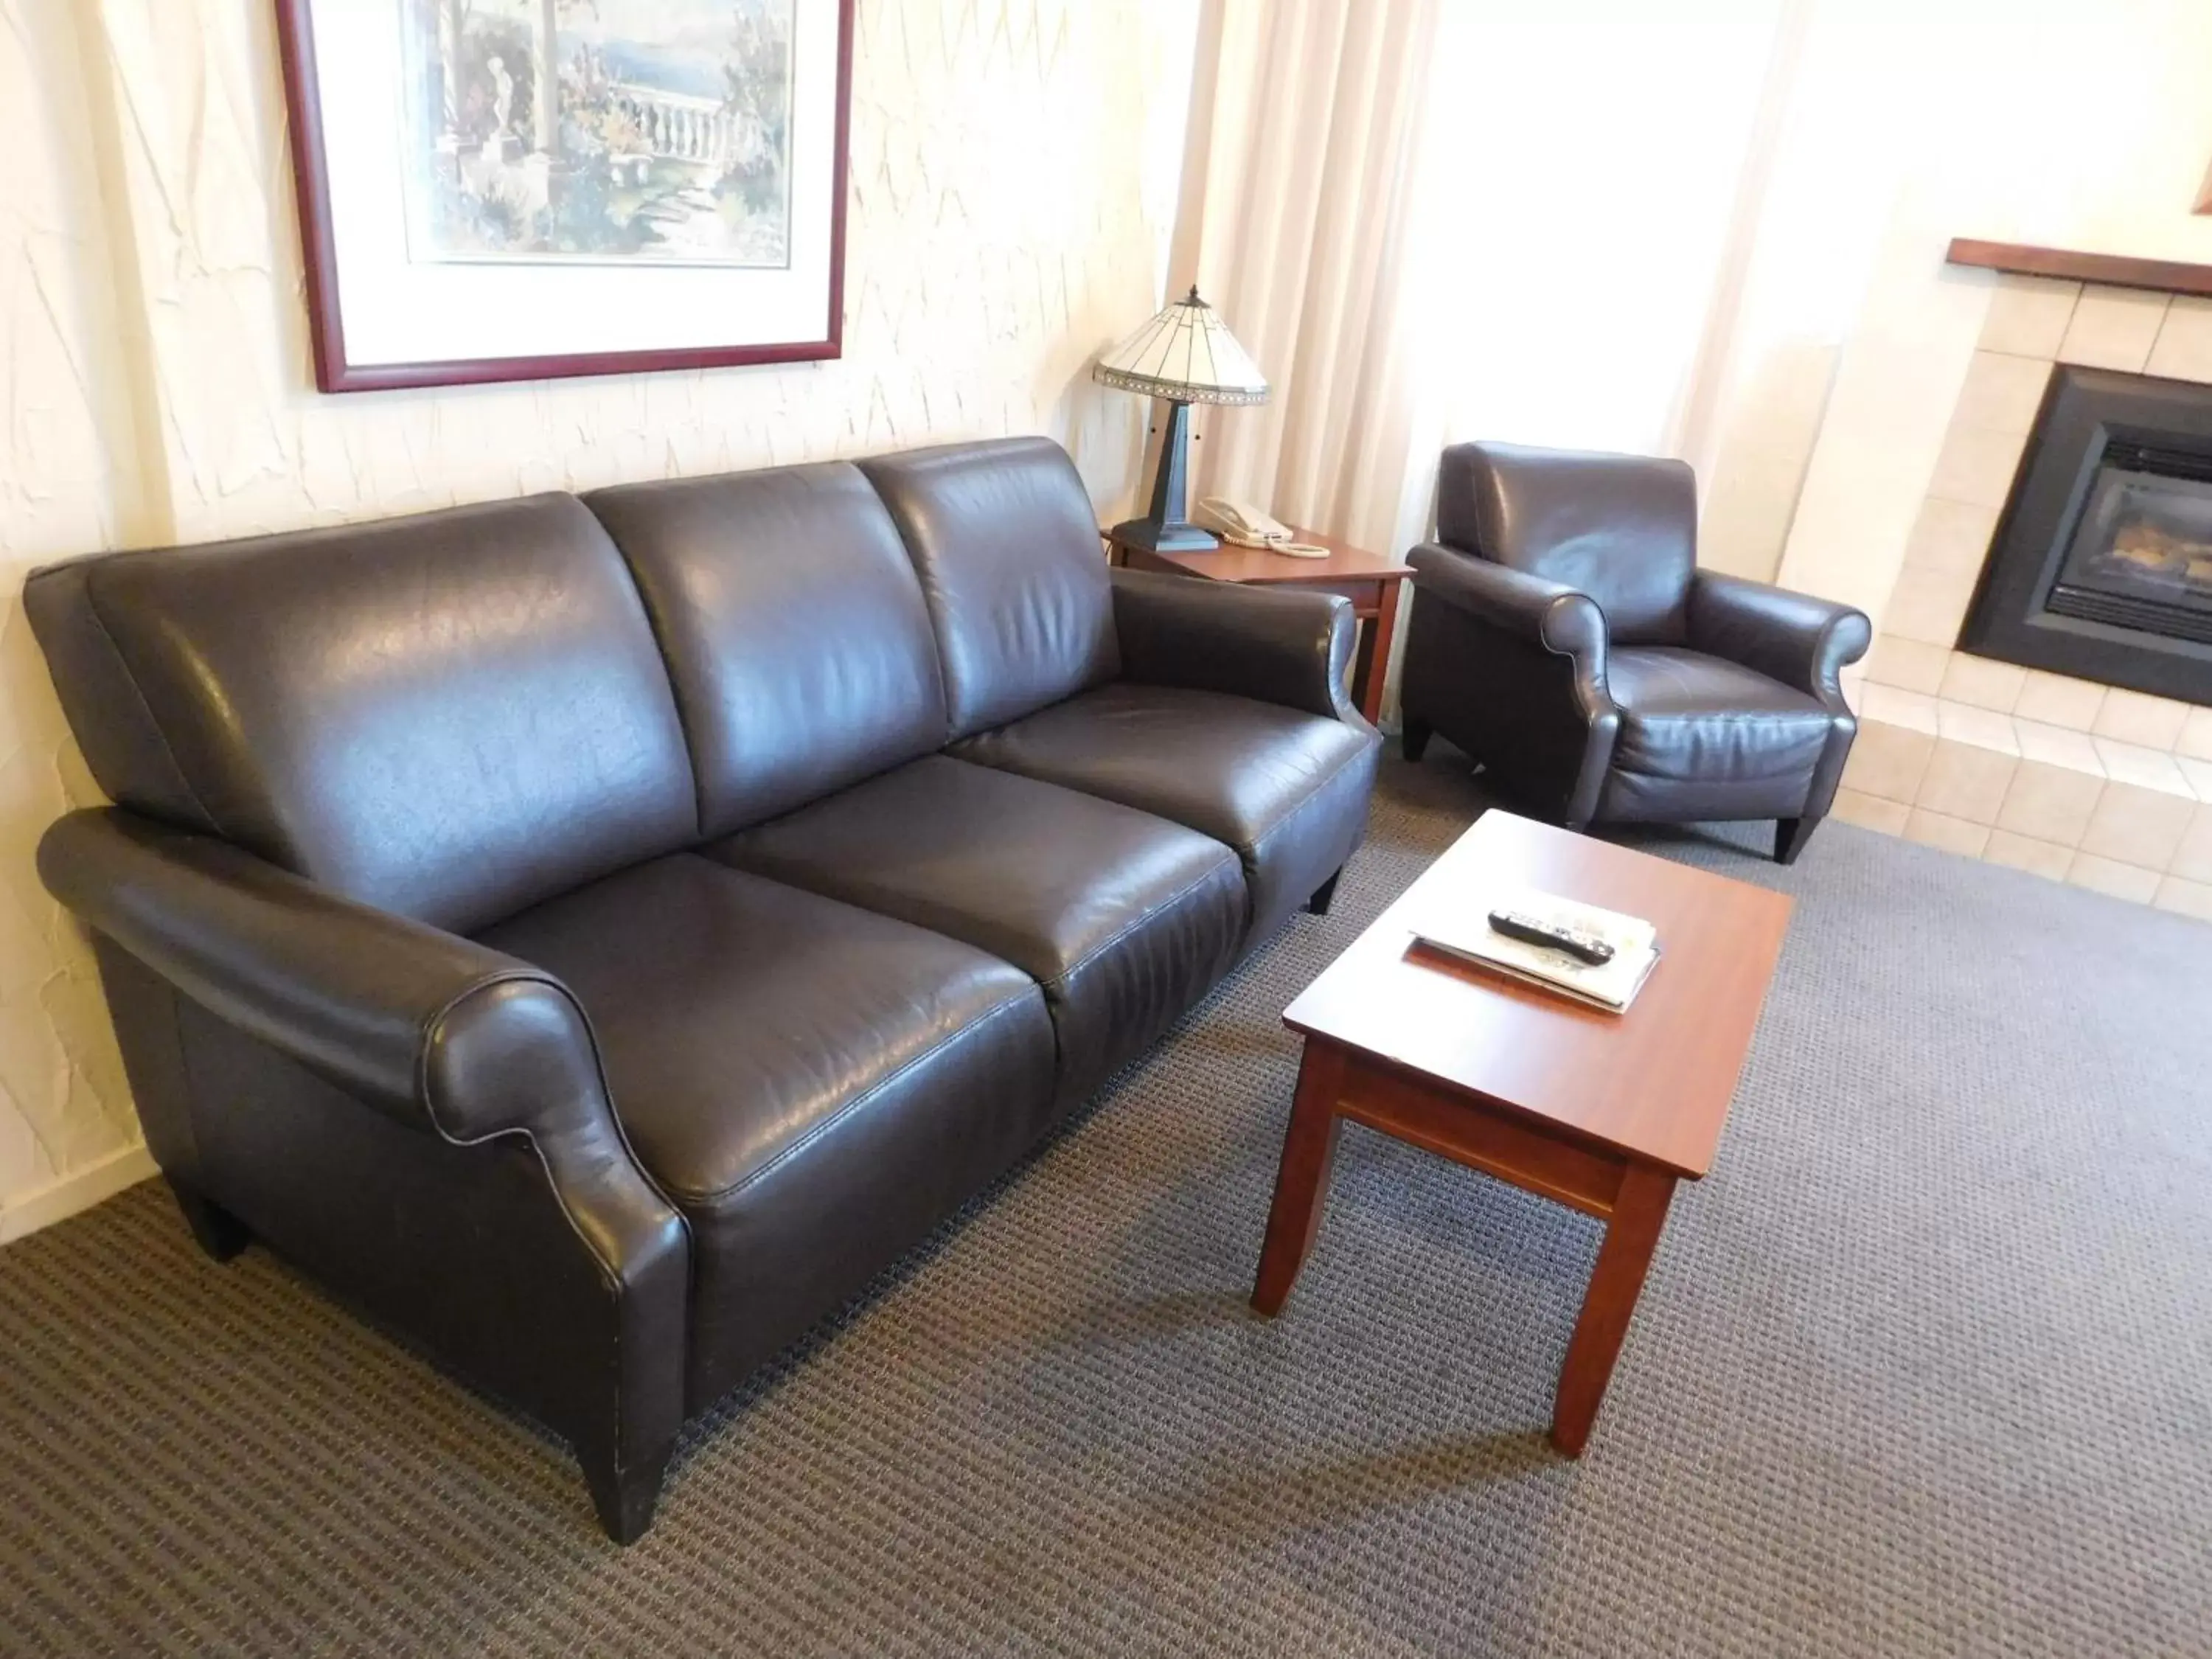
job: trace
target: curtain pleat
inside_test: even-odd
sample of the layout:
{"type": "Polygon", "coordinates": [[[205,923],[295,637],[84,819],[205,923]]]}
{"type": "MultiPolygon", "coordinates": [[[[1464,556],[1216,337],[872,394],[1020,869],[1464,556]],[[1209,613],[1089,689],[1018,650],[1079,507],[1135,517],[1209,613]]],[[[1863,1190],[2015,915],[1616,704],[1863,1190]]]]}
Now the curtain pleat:
{"type": "Polygon", "coordinates": [[[1218,0],[1218,49],[1200,63],[1193,135],[1207,147],[1200,191],[1186,191],[1177,246],[1194,250],[1193,278],[1275,384],[1276,396],[1261,408],[1206,412],[1194,471],[1200,492],[1251,499],[1288,520],[1382,547],[1395,534],[1410,426],[1398,267],[1411,202],[1412,150],[1423,119],[1438,0],[1218,0]]]}

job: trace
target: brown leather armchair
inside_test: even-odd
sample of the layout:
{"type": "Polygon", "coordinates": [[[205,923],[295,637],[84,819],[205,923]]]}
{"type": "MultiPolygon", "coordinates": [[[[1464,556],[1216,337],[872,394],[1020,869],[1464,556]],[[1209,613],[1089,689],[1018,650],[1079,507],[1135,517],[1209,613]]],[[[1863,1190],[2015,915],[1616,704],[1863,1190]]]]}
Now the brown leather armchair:
{"type": "Polygon", "coordinates": [[[1775,859],[1791,863],[1829,808],[1856,728],[1838,678],[1871,643],[1869,619],[1848,606],[1696,568],[1694,475],[1685,462],[1477,442],[1446,449],[1440,473],[1437,540],[1410,552],[1418,592],[1405,650],[1401,692],[1405,754],[1418,760],[1434,731],[1468,752],[1516,803],[1577,830],[1595,822],[1778,819],[1775,859]]]}

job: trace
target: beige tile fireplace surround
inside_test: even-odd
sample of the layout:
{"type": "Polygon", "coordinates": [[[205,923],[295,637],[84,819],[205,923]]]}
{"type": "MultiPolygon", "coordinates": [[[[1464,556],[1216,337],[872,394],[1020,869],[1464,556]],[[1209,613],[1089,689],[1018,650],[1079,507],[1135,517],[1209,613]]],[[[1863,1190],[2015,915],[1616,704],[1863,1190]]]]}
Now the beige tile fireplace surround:
{"type": "Polygon", "coordinates": [[[1862,727],[1833,811],[1843,820],[2130,900],[2212,920],[2212,709],[2014,665],[1956,650],[1959,632],[2055,362],[2212,383],[2212,300],[2008,275],[1999,284],[1858,691],[1862,727]]]}

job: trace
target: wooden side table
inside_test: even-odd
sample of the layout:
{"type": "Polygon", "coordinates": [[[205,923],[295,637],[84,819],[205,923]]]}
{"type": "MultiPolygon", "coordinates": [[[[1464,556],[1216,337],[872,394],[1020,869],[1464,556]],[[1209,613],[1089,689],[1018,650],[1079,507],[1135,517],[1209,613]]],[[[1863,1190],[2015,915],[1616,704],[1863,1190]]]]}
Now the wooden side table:
{"type": "Polygon", "coordinates": [[[1413,574],[1410,568],[1387,556],[1370,552],[1301,527],[1294,532],[1301,542],[1328,547],[1328,559],[1307,559],[1225,543],[1215,550],[1160,553],[1121,543],[1106,532],[1109,562],[1127,568],[1231,582],[1299,587],[1340,594],[1351,600],[1363,635],[1356,653],[1352,697],[1370,724],[1379,719],[1385,676],[1404,582],[1413,574]]]}

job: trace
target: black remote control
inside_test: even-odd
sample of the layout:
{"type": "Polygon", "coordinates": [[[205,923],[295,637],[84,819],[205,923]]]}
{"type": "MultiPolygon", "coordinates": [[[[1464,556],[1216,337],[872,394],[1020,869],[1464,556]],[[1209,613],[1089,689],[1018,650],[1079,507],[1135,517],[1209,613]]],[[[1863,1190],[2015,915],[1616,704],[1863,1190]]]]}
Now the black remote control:
{"type": "Polygon", "coordinates": [[[1588,964],[1600,967],[1613,959],[1615,949],[1599,936],[1553,924],[1523,913],[1502,909],[1490,913],[1488,920],[1492,928],[1507,937],[1527,943],[1558,949],[1588,964]]]}

